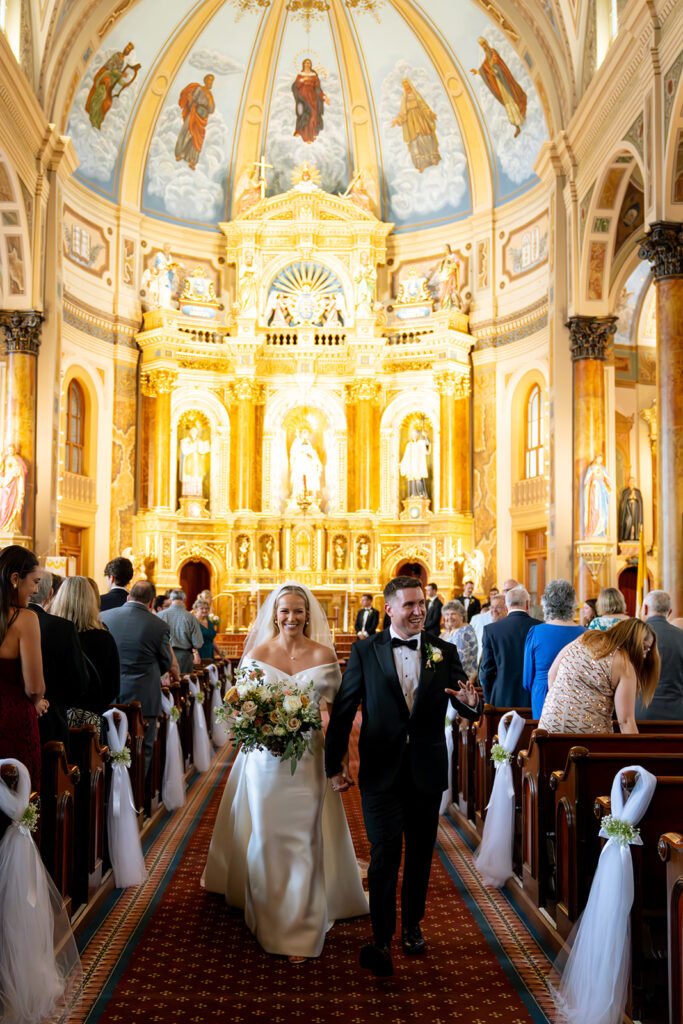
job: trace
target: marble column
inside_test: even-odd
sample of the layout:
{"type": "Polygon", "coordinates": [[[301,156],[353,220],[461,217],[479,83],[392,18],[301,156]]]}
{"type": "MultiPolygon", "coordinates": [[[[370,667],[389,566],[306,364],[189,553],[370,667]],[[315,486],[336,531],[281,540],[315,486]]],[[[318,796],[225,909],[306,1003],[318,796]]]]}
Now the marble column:
{"type": "Polygon", "coordinates": [[[171,395],[177,379],[177,372],[166,369],[158,369],[143,373],[141,380],[142,402],[141,487],[141,504],[146,508],[170,509],[171,481],[170,453],[171,435],[171,395]]]}
{"type": "Polygon", "coordinates": [[[653,526],[652,535],[652,545],[656,550],[658,535],[658,479],[657,464],[658,460],[657,451],[657,408],[655,399],[650,407],[640,413],[641,417],[648,425],[651,460],[651,482],[653,526]]]}
{"type": "Polygon", "coordinates": [[[261,393],[261,387],[254,379],[245,377],[236,379],[230,386],[229,395],[231,402],[231,439],[230,508],[234,510],[253,510],[256,490],[256,405],[261,393]]]}
{"type": "MultiPolygon", "coordinates": [[[[567,324],[570,333],[571,353],[573,365],[574,407],[573,456],[574,460],[574,537],[575,547],[585,540],[585,513],[583,499],[583,484],[587,468],[597,455],[606,460],[606,435],[604,367],[609,342],[616,329],[616,317],[576,316],[570,318],[567,324]]],[[[584,557],[580,557],[577,550],[574,573],[579,603],[597,595],[604,582],[604,570],[593,563],[593,576],[589,570],[584,557]]],[[[607,535],[593,538],[597,547],[602,541],[607,549],[607,535]]]]}
{"type": "Polygon", "coordinates": [[[10,533],[33,540],[35,519],[35,493],[37,356],[41,341],[41,327],[44,314],[35,310],[0,312],[0,327],[4,335],[7,355],[5,405],[5,450],[11,445],[26,465],[23,508],[9,527],[10,533]]]}
{"type": "Polygon", "coordinates": [[[470,399],[471,385],[469,372],[446,371],[435,376],[435,383],[440,395],[440,512],[463,512],[471,510],[470,487],[471,466],[470,453],[470,399]]]}
{"type": "Polygon", "coordinates": [[[357,511],[376,512],[379,507],[379,400],[382,387],[372,379],[354,381],[348,388],[348,398],[355,406],[355,425],[353,451],[351,456],[354,461],[354,504],[349,506],[357,511]]]}
{"type": "Polygon", "coordinates": [[[671,595],[673,616],[680,616],[683,610],[683,403],[680,396],[683,376],[683,223],[658,222],[653,224],[639,251],[640,258],[649,260],[654,274],[656,294],[657,344],[657,474],[659,485],[657,516],[657,576],[659,586],[671,595]]]}

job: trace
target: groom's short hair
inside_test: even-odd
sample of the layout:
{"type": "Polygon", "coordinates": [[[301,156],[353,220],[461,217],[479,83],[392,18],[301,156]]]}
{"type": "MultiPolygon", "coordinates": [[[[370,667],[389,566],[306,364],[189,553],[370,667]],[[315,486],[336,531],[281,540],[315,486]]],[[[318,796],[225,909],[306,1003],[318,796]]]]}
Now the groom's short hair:
{"type": "Polygon", "coordinates": [[[414,589],[418,588],[424,590],[420,580],[414,577],[404,575],[395,577],[388,582],[384,588],[383,595],[387,604],[396,593],[405,589],[414,589]]]}

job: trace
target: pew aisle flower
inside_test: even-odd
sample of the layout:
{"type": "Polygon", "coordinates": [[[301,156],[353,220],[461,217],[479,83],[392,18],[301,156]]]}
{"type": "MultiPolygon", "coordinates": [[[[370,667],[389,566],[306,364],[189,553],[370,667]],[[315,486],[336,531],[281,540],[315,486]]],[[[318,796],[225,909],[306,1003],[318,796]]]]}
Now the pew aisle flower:
{"type": "Polygon", "coordinates": [[[490,800],[487,806],[487,811],[481,843],[474,855],[475,865],[485,884],[501,888],[512,874],[512,863],[514,832],[515,801],[512,771],[510,762],[524,727],[524,720],[516,711],[510,711],[501,718],[498,729],[498,742],[492,746],[491,758],[495,766],[495,776],[490,800]]]}
{"type": "Polygon", "coordinates": [[[228,741],[228,731],[225,722],[216,717],[216,712],[222,705],[220,690],[220,680],[218,667],[214,664],[208,666],[207,670],[211,689],[211,713],[212,725],[211,734],[214,745],[219,748],[223,747],[228,741]]]}
{"type": "Polygon", "coordinates": [[[194,697],[193,712],[193,759],[196,770],[200,773],[208,771],[211,764],[212,753],[205,714],[203,709],[204,693],[201,689],[199,683],[190,678],[189,683],[190,691],[194,697]]]}
{"type": "Polygon", "coordinates": [[[32,835],[38,820],[37,808],[30,802],[30,776],[25,766],[16,759],[3,759],[0,764],[15,766],[19,775],[15,791],[0,776],[0,810],[12,820],[0,844],[0,992],[2,996],[2,1021],[8,1024],[24,1024],[41,1021],[58,1009],[65,1019],[78,996],[82,980],[81,964],[63,901],[44,867],[32,835]]]}
{"type": "Polygon", "coordinates": [[[178,729],[179,711],[170,695],[162,693],[162,704],[163,712],[167,716],[166,731],[166,746],[165,761],[162,778],[161,797],[165,807],[169,810],[174,810],[184,805],[186,801],[186,790],[184,774],[184,761],[178,729]]]}
{"type": "Polygon", "coordinates": [[[283,761],[289,760],[292,776],[305,752],[309,750],[313,734],[323,728],[312,680],[303,687],[296,687],[281,680],[265,683],[265,673],[257,666],[237,670],[235,685],[228,690],[224,698],[223,707],[216,712],[219,719],[228,722],[233,743],[242,745],[246,752],[257,749],[266,750],[283,761]]]}
{"type": "Polygon", "coordinates": [[[104,713],[103,718],[107,724],[107,741],[111,751],[112,767],[111,790],[107,813],[108,844],[116,888],[122,888],[142,884],[147,876],[139,833],[137,812],[133,799],[129,774],[130,754],[126,748],[128,727],[126,716],[112,708],[104,713]]]}
{"type": "Polygon", "coordinates": [[[640,766],[628,766],[616,774],[611,789],[611,815],[603,821],[599,834],[607,840],[601,852],[586,907],[576,924],[548,979],[549,987],[558,1011],[558,1020],[564,1024],[620,1024],[625,1009],[630,968],[630,915],[634,894],[633,866],[630,845],[643,845],[638,830],[634,827],[647,810],[657,784],[657,778],[640,766]],[[637,772],[636,784],[625,802],[622,788],[622,777],[625,772],[637,772]]]}

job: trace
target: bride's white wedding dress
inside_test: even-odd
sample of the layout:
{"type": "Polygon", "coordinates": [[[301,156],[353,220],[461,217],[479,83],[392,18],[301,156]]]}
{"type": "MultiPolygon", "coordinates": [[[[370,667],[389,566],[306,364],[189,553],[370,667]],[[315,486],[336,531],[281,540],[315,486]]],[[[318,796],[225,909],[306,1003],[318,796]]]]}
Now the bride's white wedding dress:
{"type": "MultiPolygon", "coordinates": [[[[217,816],[203,879],[207,890],[224,894],[228,904],[245,910],[245,922],[265,951],[277,955],[316,957],[322,952],[326,932],[336,920],[369,913],[340,794],[333,791],[325,776],[323,764],[324,735],[320,731],[313,736],[313,752],[304,755],[292,777],[289,761],[284,762],[265,751],[239,752],[229,776],[217,816]]],[[[256,665],[264,671],[269,682],[279,678],[302,689],[313,680],[318,700],[332,702],[342,680],[337,662],[288,674],[265,663],[248,658],[244,667],[256,665]]]]}

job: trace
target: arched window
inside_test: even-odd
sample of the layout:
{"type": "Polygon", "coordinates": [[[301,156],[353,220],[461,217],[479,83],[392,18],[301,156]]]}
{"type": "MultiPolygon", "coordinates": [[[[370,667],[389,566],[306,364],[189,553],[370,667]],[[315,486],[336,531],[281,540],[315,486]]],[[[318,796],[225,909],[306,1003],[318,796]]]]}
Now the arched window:
{"type": "Polygon", "coordinates": [[[525,478],[530,479],[544,474],[544,448],[543,425],[543,400],[540,386],[536,384],[531,389],[527,401],[525,419],[525,478]]]}
{"type": "Polygon", "coordinates": [[[76,380],[72,380],[69,385],[67,395],[66,455],[65,466],[67,472],[78,474],[84,474],[85,413],[85,401],[82,387],[76,380]]]}

